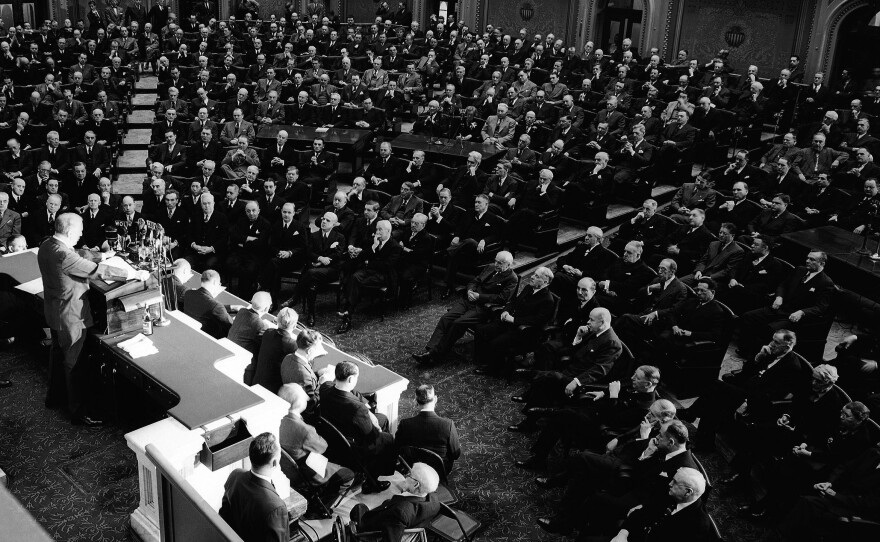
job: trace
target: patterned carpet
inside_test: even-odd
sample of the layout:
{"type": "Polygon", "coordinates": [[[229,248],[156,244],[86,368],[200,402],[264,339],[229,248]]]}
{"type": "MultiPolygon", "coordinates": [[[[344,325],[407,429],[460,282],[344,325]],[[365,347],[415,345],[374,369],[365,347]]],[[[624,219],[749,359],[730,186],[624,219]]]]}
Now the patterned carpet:
{"type": "MultiPolygon", "coordinates": [[[[539,491],[532,482],[534,473],[515,468],[512,461],[527,454],[532,438],[506,431],[506,426],[520,419],[519,407],[508,399],[522,388],[519,383],[472,375],[472,341],[467,337],[457,346],[455,360],[428,371],[421,371],[410,361],[409,352],[420,351],[447,303],[438,300],[422,303],[411,309],[393,312],[382,323],[367,309],[354,317],[354,330],[345,336],[332,335],[337,322],[329,295],[319,298],[319,319],[317,328],[335,338],[343,350],[361,352],[410,379],[411,387],[425,382],[435,385],[439,396],[438,412],[455,420],[462,439],[463,457],[457,464],[451,479],[461,495],[461,507],[478,517],[486,526],[479,539],[495,541],[532,541],[560,539],[540,531],[534,518],[551,514],[559,493],[539,491]]],[[[10,489],[54,538],[71,542],[128,540],[128,516],[136,506],[138,497],[136,464],[122,435],[149,422],[149,413],[125,426],[90,429],[70,426],[59,411],[46,410],[42,405],[46,386],[45,350],[18,345],[0,352],[0,374],[15,380],[15,385],[0,392],[0,465],[10,476],[10,489]]],[[[770,540],[769,524],[752,523],[735,516],[742,496],[720,487],[709,506],[726,538],[744,542],[770,540]]],[[[728,474],[726,464],[718,453],[701,457],[712,479],[728,474]]],[[[400,411],[403,418],[416,412],[410,393],[402,397],[400,411]]],[[[725,370],[737,365],[739,361],[732,355],[725,361],[725,370]]],[[[836,325],[832,335],[839,336],[843,331],[836,325]]]]}

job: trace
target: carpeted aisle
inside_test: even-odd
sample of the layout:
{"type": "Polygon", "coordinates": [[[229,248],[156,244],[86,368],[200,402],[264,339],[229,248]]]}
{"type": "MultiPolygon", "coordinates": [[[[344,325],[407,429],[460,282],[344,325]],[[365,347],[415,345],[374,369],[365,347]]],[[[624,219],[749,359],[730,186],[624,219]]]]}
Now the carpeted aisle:
{"type": "MultiPolygon", "coordinates": [[[[539,529],[534,518],[551,514],[560,492],[540,492],[532,482],[536,474],[513,467],[513,460],[526,454],[533,438],[506,431],[506,426],[520,419],[519,406],[508,399],[522,388],[520,384],[471,374],[471,338],[465,338],[457,347],[454,361],[423,372],[409,358],[410,352],[421,351],[446,303],[438,300],[428,303],[421,296],[414,308],[390,313],[382,323],[368,310],[355,315],[353,331],[343,337],[332,334],[338,322],[329,295],[320,297],[317,328],[334,338],[342,350],[360,352],[408,378],[413,386],[422,383],[433,383],[439,395],[438,413],[456,420],[462,440],[463,455],[451,477],[461,496],[461,507],[480,518],[486,527],[478,539],[490,541],[517,541],[562,540],[539,529]]],[[[58,541],[128,541],[128,519],[138,500],[136,463],[122,435],[146,423],[142,421],[92,430],[71,426],[58,411],[45,410],[43,402],[47,378],[43,366],[47,351],[18,345],[0,352],[0,375],[9,375],[16,385],[0,391],[0,465],[10,475],[10,489],[58,541]]],[[[742,542],[768,540],[765,527],[739,519],[734,512],[740,497],[728,495],[723,487],[716,492],[710,505],[724,535],[736,534],[735,539],[742,542]]],[[[726,467],[718,453],[702,458],[712,478],[727,475],[726,467]]],[[[411,416],[416,410],[410,391],[401,398],[400,416],[411,416]]],[[[550,467],[560,467],[557,459],[550,467]]]]}

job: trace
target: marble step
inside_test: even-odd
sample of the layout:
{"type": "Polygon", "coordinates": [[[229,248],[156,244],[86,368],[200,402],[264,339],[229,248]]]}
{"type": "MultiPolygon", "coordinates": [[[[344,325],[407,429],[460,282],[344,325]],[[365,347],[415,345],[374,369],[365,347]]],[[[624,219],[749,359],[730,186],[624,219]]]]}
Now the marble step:
{"type": "Polygon", "coordinates": [[[148,151],[144,149],[133,149],[127,151],[119,157],[117,164],[117,169],[129,172],[132,170],[145,173],[146,169],[146,160],[148,156],[148,151]]]}
{"type": "Polygon", "coordinates": [[[152,107],[156,103],[157,95],[153,92],[151,93],[139,94],[135,94],[132,98],[132,104],[134,107],[143,106],[148,106],[152,107]]]}
{"type": "Polygon", "coordinates": [[[126,132],[123,145],[126,148],[135,148],[132,146],[136,146],[146,148],[150,141],[152,130],[148,128],[133,128],[135,129],[130,129],[126,132]]]}
{"type": "Polygon", "coordinates": [[[113,184],[113,191],[115,194],[126,195],[131,195],[137,199],[141,196],[142,192],[144,175],[143,173],[121,173],[113,184]]]}
{"type": "Polygon", "coordinates": [[[129,126],[136,125],[147,125],[151,126],[155,120],[155,112],[151,109],[135,110],[128,115],[128,120],[129,126]]]}
{"type": "Polygon", "coordinates": [[[156,76],[152,75],[141,75],[140,80],[136,83],[135,87],[136,93],[145,93],[151,91],[156,91],[158,84],[158,80],[156,76]]]}

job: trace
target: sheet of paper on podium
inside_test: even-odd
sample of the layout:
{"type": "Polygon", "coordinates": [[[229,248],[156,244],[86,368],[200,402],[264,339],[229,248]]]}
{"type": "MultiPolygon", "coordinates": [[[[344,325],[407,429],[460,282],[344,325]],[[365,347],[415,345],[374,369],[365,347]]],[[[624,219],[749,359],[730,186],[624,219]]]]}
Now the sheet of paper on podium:
{"type": "Polygon", "coordinates": [[[35,295],[43,292],[44,290],[43,282],[41,276],[32,280],[22,284],[15,286],[15,288],[30,294],[35,295]]]}
{"type": "MultiPolygon", "coordinates": [[[[119,256],[114,256],[103,261],[102,264],[111,267],[118,269],[124,270],[130,276],[135,270],[129,263],[119,256]],[[128,273],[129,270],[132,273],[128,273]]],[[[103,279],[108,284],[112,284],[118,281],[110,279],[103,279]]]]}

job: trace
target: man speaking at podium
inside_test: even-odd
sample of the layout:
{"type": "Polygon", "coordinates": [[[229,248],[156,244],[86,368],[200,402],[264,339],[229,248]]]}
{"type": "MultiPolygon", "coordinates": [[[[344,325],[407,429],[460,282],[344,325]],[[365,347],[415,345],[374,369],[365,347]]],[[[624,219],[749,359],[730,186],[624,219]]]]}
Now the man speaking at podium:
{"type": "Polygon", "coordinates": [[[102,252],[74,251],[73,247],[77,245],[83,232],[83,220],[78,214],[65,213],[56,217],[55,234],[42,243],[38,252],[38,263],[44,286],[44,311],[46,321],[51,330],[53,344],[51,373],[46,405],[50,408],[61,406],[66,388],[67,404],[73,423],[90,426],[102,425],[101,420],[91,416],[85,403],[89,393],[88,367],[77,366],[85,342],[87,328],[93,325],[91,310],[88,298],[89,279],[96,278],[114,280],[146,280],[149,275],[147,271],[115,268],[100,262],[114,255],[112,251],[102,252]],[[63,360],[58,357],[58,350],[63,354],[63,360]]]}

